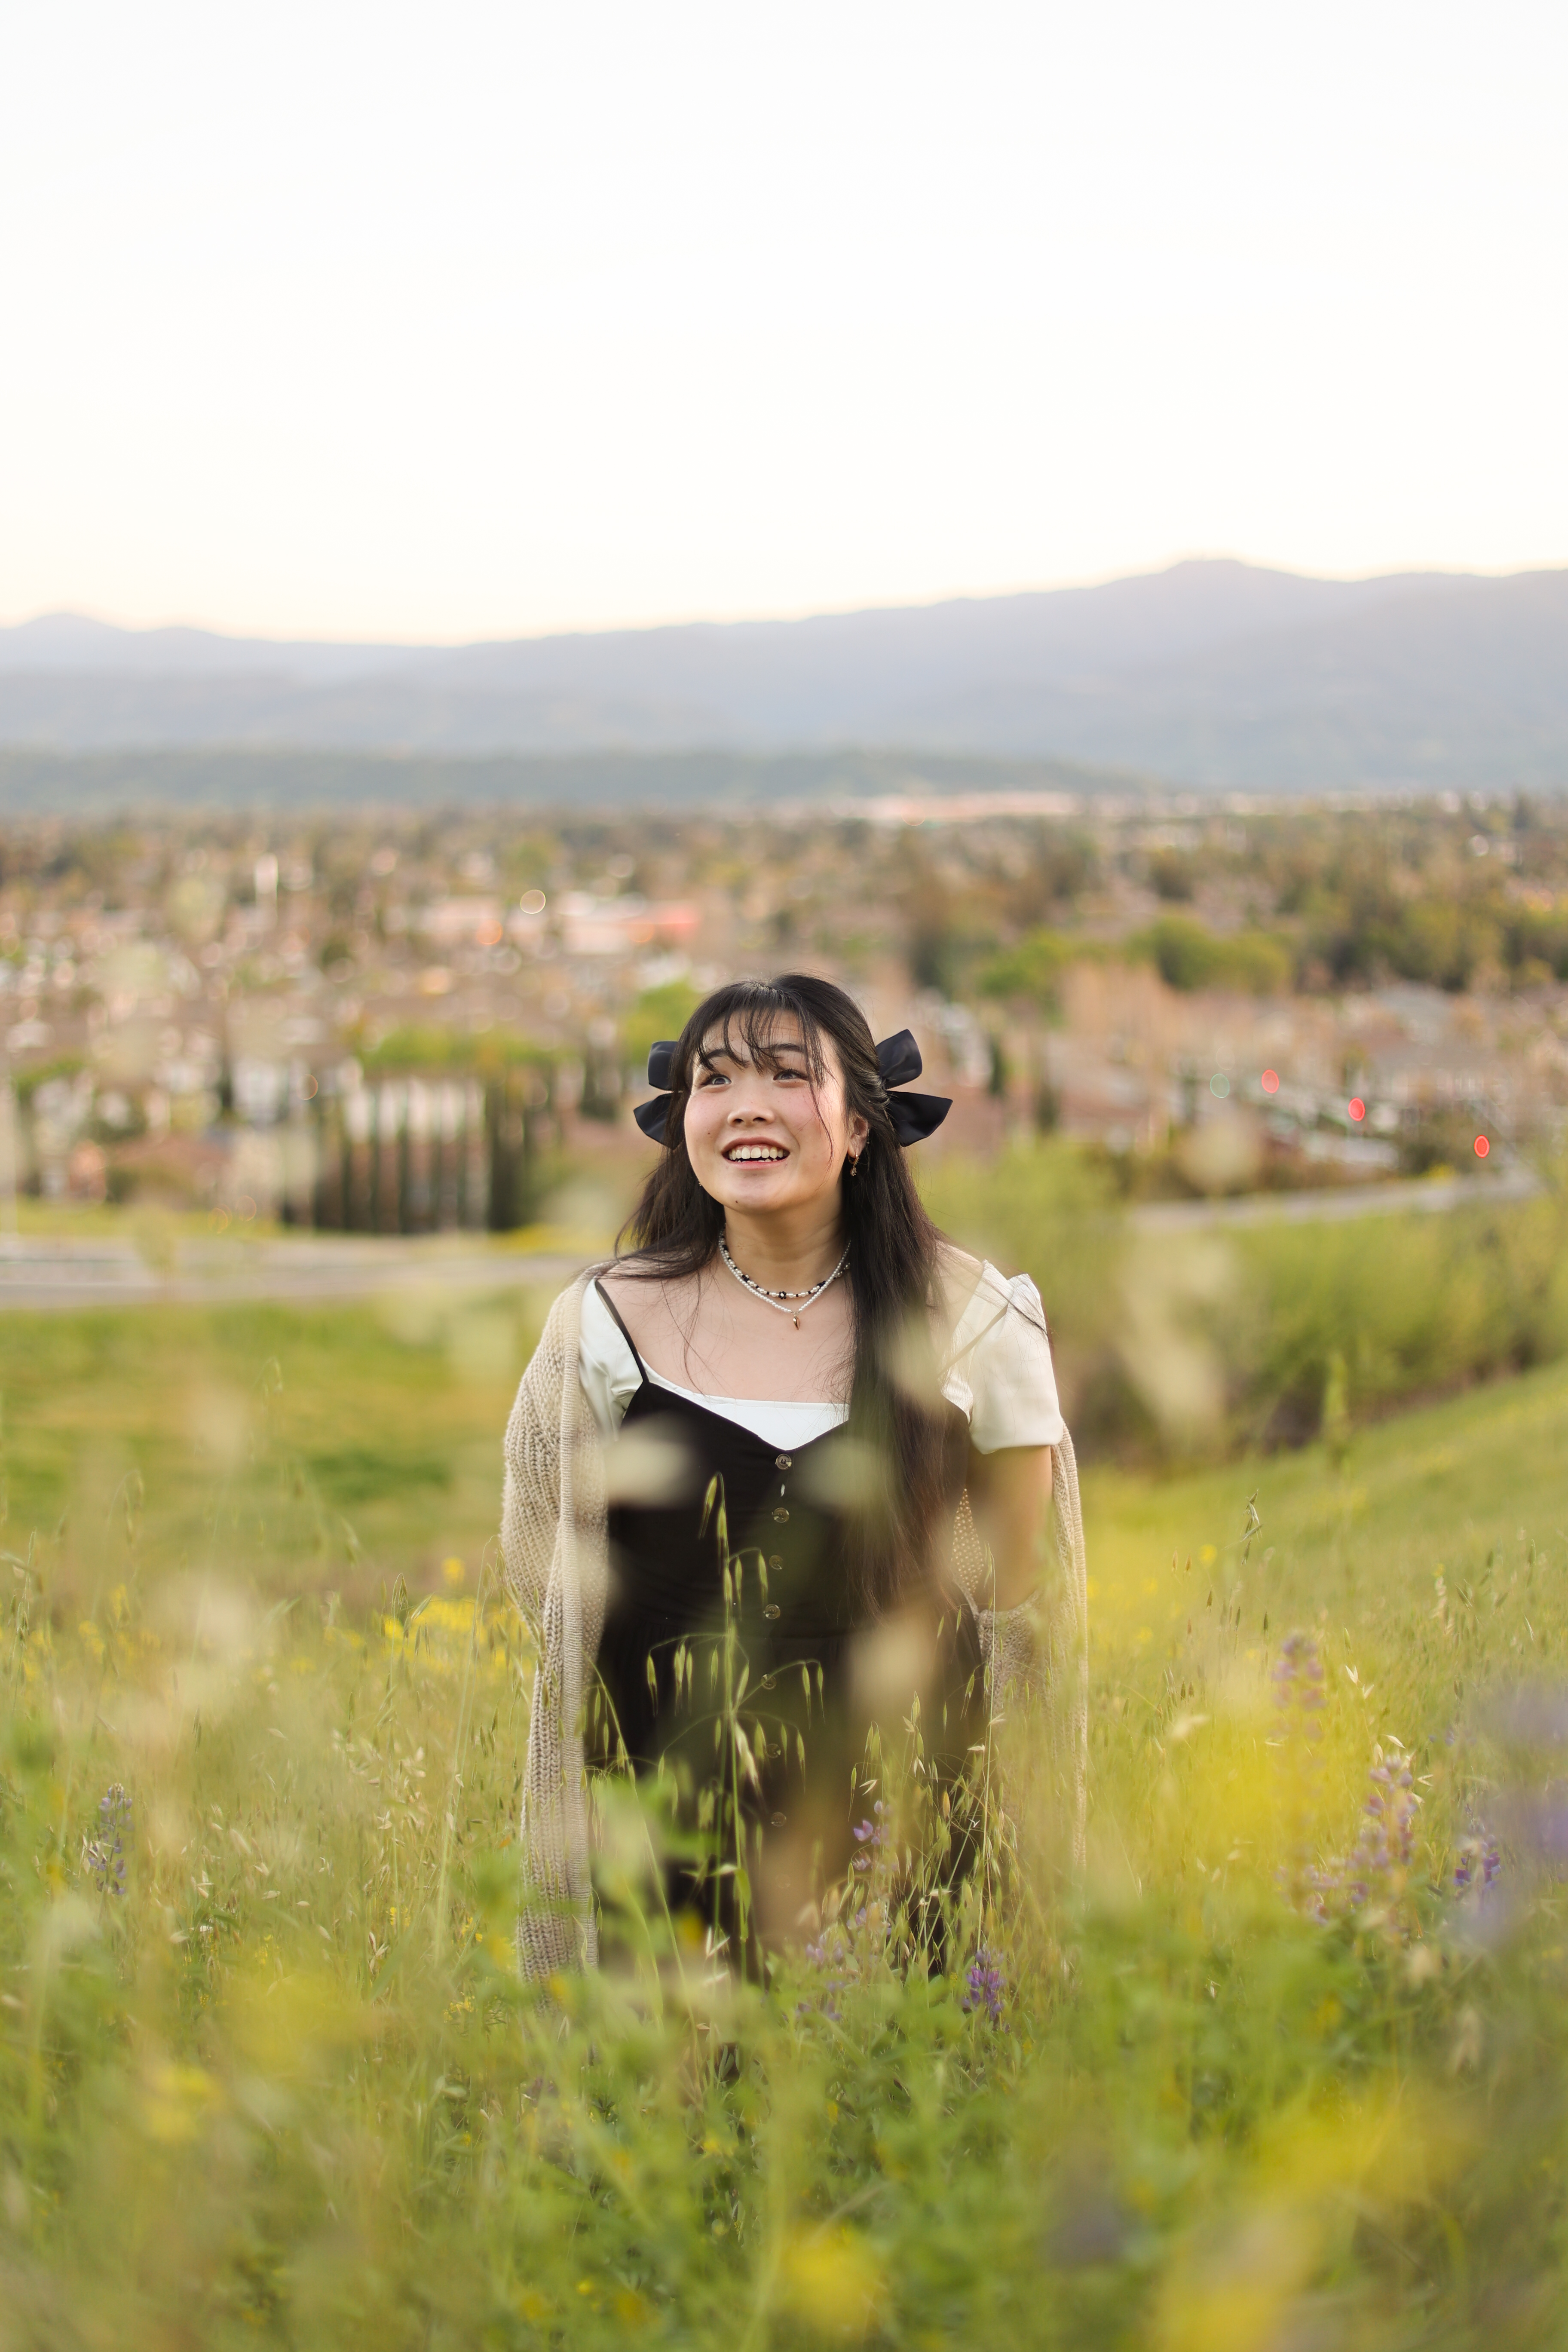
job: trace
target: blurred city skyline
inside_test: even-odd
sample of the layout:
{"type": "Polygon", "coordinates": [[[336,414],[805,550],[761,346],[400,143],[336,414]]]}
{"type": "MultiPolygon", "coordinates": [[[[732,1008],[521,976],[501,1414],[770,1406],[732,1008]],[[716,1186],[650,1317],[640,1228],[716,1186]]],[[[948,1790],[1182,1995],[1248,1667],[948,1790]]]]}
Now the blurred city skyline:
{"type": "Polygon", "coordinates": [[[258,635],[441,643],[583,627],[848,610],[1107,579],[1215,552],[1321,575],[1548,566],[1568,556],[1568,488],[1556,459],[1568,328],[1550,299],[1568,216],[1568,24],[1546,6],[1507,5],[1477,22],[1453,6],[1262,13],[1213,1],[1176,20],[1139,0],[1100,11],[802,9],[782,24],[689,5],[652,19],[616,0],[574,12],[281,6],[264,21],[161,0],[130,18],[90,1],[11,23],[0,82],[0,230],[14,362],[0,388],[0,620],[69,609],[134,625],[182,622],[258,635]]]}

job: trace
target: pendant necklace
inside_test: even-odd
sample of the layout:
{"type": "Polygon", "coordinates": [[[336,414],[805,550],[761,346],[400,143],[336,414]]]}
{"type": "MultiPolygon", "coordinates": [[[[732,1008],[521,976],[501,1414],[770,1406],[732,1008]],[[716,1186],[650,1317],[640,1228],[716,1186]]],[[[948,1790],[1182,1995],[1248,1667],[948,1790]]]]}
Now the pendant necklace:
{"type": "Polygon", "coordinates": [[[848,1259],[850,1247],[847,1244],[836,1266],[826,1277],[805,1290],[769,1290],[742,1271],[730,1254],[725,1237],[720,1237],[720,1250],[724,1264],[738,1283],[778,1311],[791,1316],[797,1330],[801,1315],[842,1275],[848,1259]]]}

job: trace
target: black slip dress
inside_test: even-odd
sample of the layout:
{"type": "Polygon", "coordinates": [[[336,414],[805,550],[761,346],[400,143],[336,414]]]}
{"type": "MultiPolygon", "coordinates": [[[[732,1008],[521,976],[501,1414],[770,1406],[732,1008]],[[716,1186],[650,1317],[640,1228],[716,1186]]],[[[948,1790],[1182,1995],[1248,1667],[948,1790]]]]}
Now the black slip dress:
{"type": "MultiPolygon", "coordinates": [[[[627,1460],[653,1467],[647,1498],[628,1497],[614,1476],[607,1525],[610,1580],[590,1722],[590,1752],[598,1763],[668,1775],[677,1788],[681,1820],[711,1822],[716,1782],[737,1793],[749,1850],[766,1845],[770,1834],[813,1825],[821,1873],[831,1878],[851,1853],[851,1825],[871,1810],[857,1782],[871,1717],[858,1685],[854,1649],[868,1630],[851,1593],[844,1480],[853,1458],[840,1428],[785,1451],[710,1407],[653,1383],[608,1294],[595,1286],[630,1348],[640,1379],[620,1427],[627,1460]],[[731,1719],[745,1730],[756,1769],[754,1780],[715,1758],[715,1725],[729,1689],[731,1719]]],[[[921,1696],[927,1759],[942,1779],[955,1775],[985,1718],[977,1633],[968,1607],[951,1601],[939,1609],[934,1672],[921,1696]]],[[[948,1531],[963,1492],[969,1425],[958,1409],[945,1403],[942,1441],[948,1531]]],[[[884,1687],[879,1709],[886,1733],[900,1733],[912,1692],[891,1703],[884,1687]]],[[[702,1874],[673,1873],[670,1893],[688,1899],[702,1874]]]]}

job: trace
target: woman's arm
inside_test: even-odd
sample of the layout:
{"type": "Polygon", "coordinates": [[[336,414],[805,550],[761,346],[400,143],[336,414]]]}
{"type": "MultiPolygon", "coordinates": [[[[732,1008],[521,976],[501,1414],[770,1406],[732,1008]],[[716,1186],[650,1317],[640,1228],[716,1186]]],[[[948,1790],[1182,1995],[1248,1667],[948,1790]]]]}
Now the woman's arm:
{"type": "Polygon", "coordinates": [[[978,1538],[994,1565],[995,1590],[984,1601],[1001,1611],[1015,1607],[1030,1598],[1045,1570],[1051,1506],[1053,1455],[1051,1446],[1017,1446],[983,1453],[970,1446],[967,1476],[968,1496],[978,1538]]]}

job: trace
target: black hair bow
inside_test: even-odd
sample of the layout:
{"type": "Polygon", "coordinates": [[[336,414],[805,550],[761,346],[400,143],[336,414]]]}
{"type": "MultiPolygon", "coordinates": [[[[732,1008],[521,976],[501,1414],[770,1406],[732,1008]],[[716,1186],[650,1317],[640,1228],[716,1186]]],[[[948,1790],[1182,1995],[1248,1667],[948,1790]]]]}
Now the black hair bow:
{"type": "MultiPolygon", "coordinates": [[[[931,1095],[888,1092],[887,1102],[896,1140],[903,1147],[927,1137],[942,1124],[951,1108],[951,1099],[931,1095]]],[[[663,1142],[672,1095],[670,1089],[677,1041],[659,1041],[650,1050],[647,1066],[648,1084],[664,1090],[634,1109],[634,1118],[644,1134],[655,1140],[663,1142]]],[[[878,1045],[876,1051],[879,1071],[885,1088],[900,1087],[922,1074],[921,1055],[912,1034],[907,1029],[878,1045]]]]}
{"type": "Polygon", "coordinates": [[[666,1124],[672,1096],[669,1090],[678,1041],[659,1041],[653,1045],[648,1054],[647,1076],[649,1085],[665,1089],[647,1103],[635,1107],[633,1116],[642,1131],[652,1139],[661,1142],[665,1139],[666,1124]]]}
{"type": "MultiPolygon", "coordinates": [[[[888,1106],[897,1142],[904,1147],[928,1137],[943,1122],[952,1106],[951,1098],[929,1095],[889,1091],[888,1106]]],[[[913,1034],[906,1029],[877,1045],[877,1064],[885,1088],[901,1087],[922,1074],[922,1059],[913,1034]]]]}

